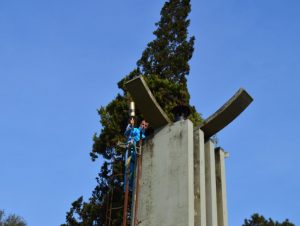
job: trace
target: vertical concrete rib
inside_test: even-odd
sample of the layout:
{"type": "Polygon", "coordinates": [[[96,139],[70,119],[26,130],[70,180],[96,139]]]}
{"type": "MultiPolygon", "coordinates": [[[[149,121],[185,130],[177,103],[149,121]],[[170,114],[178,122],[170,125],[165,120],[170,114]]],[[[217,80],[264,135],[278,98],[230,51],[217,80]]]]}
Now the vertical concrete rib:
{"type": "Polygon", "coordinates": [[[205,144],[205,170],[206,200],[206,225],[209,226],[218,226],[217,217],[217,205],[216,188],[216,184],[215,163],[215,156],[214,145],[212,141],[208,140],[205,144]]]}
{"type": "Polygon", "coordinates": [[[215,151],[216,171],[216,176],[217,196],[217,205],[218,221],[218,225],[221,226],[228,226],[228,221],[227,204],[226,191],[226,187],[225,160],[225,154],[224,150],[220,148],[216,148],[215,151]]]}
{"type": "Polygon", "coordinates": [[[202,130],[198,129],[197,129],[195,130],[194,131],[194,193],[195,199],[194,197],[195,219],[195,226],[206,226],[206,208],[205,187],[205,162],[204,141],[204,135],[202,130]]]}

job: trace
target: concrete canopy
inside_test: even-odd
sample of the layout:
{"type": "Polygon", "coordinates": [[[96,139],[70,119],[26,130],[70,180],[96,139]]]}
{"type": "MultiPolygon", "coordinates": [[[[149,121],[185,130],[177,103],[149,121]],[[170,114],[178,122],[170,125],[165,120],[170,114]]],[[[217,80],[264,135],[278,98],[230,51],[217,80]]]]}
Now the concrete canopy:
{"type": "MultiPolygon", "coordinates": [[[[157,129],[166,125],[171,122],[166,114],[159,105],[150,90],[142,76],[139,76],[127,82],[125,85],[129,92],[133,100],[147,121],[151,124],[152,128],[157,129]]],[[[240,113],[244,111],[253,100],[253,98],[241,87],[226,103],[213,114],[204,121],[197,129],[201,129],[204,133],[205,139],[209,138],[221,130],[234,120],[240,113]]]]}
{"type": "Polygon", "coordinates": [[[125,85],[131,96],[133,100],[136,104],[138,108],[141,112],[145,118],[150,124],[153,129],[157,129],[166,125],[171,122],[171,121],[166,114],[161,108],[154,97],[142,76],[139,76],[127,82],[125,85]]]}
{"type": "Polygon", "coordinates": [[[242,88],[240,88],[226,103],[213,114],[204,121],[199,127],[204,133],[205,137],[206,140],[221,130],[234,120],[240,113],[244,111],[253,100],[253,98],[242,88]]]}

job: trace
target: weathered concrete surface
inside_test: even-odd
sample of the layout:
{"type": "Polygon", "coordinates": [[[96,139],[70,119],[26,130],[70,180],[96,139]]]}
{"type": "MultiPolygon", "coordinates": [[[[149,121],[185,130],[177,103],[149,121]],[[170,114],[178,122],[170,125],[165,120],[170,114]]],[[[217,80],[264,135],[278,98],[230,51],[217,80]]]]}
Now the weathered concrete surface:
{"type": "Polygon", "coordinates": [[[194,175],[193,168],[193,124],[188,120],[184,120],[166,126],[156,133],[153,138],[147,141],[143,149],[142,169],[141,188],[138,216],[139,226],[194,226],[194,188],[193,179],[194,175]]]}
{"type": "Polygon", "coordinates": [[[223,149],[221,148],[216,148],[215,151],[216,172],[216,178],[217,198],[217,203],[218,225],[221,226],[228,226],[228,218],[227,203],[226,188],[226,184],[225,163],[225,153],[223,149]]]}
{"type": "Polygon", "coordinates": [[[216,185],[216,181],[215,158],[214,143],[210,140],[208,140],[205,144],[205,179],[206,201],[206,225],[209,226],[218,226],[217,216],[217,206],[216,185]]]}
{"type": "Polygon", "coordinates": [[[141,112],[144,116],[145,118],[150,124],[152,128],[157,129],[171,122],[167,115],[166,114],[161,108],[152,94],[150,90],[142,76],[139,76],[127,82],[125,85],[129,92],[137,107],[141,112]]]}
{"type": "Polygon", "coordinates": [[[228,100],[225,104],[212,115],[205,120],[199,127],[204,133],[206,139],[210,138],[212,136],[221,130],[230,123],[243,111],[244,111],[253,100],[253,98],[242,88],[237,91],[233,97],[228,100]]]}
{"type": "Polygon", "coordinates": [[[195,216],[195,226],[205,226],[206,224],[206,210],[205,177],[205,162],[204,141],[204,136],[203,131],[199,130],[201,129],[197,129],[195,130],[194,131],[194,190],[195,196],[194,200],[195,216]]]}

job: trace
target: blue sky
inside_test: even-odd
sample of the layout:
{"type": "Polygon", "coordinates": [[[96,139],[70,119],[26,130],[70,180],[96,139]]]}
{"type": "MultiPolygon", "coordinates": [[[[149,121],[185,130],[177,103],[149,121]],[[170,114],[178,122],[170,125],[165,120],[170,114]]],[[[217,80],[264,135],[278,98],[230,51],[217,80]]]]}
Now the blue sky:
{"type": "MultiPolygon", "coordinates": [[[[30,226],[51,226],[63,223],[72,201],[83,195],[87,200],[96,184],[95,180],[101,164],[100,160],[92,162],[89,157],[93,134],[100,131],[99,117],[96,110],[111,101],[119,91],[116,84],[121,78],[132,70],[148,42],[153,39],[154,23],[159,20],[159,13],[164,1],[75,1],[1,0],[0,5],[0,194],[0,209],[23,216],[30,226]]],[[[194,57],[190,62],[191,68],[188,83],[191,95],[191,102],[205,118],[216,110],[242,86],[254,97],[254,103],[231,124],[218,134],[220,145],[231,154],[226,160],[229,225],[240,225],[255,212],[281,221],[288,217],[295,225],[300,225],[300,213],[299,138],[299,71],[300,2],[296,0],[222,0],[192,1],[190,34],[196,37],[194,57]]]]}

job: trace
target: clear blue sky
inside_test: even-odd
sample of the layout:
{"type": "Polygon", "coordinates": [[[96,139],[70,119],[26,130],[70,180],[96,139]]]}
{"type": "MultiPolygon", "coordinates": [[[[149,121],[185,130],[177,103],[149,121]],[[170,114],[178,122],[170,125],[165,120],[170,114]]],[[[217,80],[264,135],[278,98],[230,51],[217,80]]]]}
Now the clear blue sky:
{"type": "MultiPolygon", "coordinates": [[[[153,39],[154,23],[160,19],[159,13],[164,1],[160,0],[150,1],[75,1],[1,0],[0,5],[0,207],[8,213],[15,213],[25,218],[29,226],[52,226],[64,223],[65,215],[73,201],[82,195],[87,200],[96,184],[95,180],[101,164],[100,160],[92,162],[89,157],[93,134],[101,129],[96,109],[112,100],[119,91],[116,84],[122,77],[131,71],[149,41],[153,39]]],[[[241,225],[244,219],[256,212],[280,221],[288,218],[297,225],[300,225],[299,115],[300,55],[300,2],[296,0],[219,0],[201,1],[191,0],[192,6],[190,33],[196,37],[195,50],[188,81],[192,102],[205,118],[216,110],[242,86],[255,98],[252,105],[231,124],[218,134],[221,146],[231,154],[226,161],[229,222],[231,226],[241,225]]]]}

